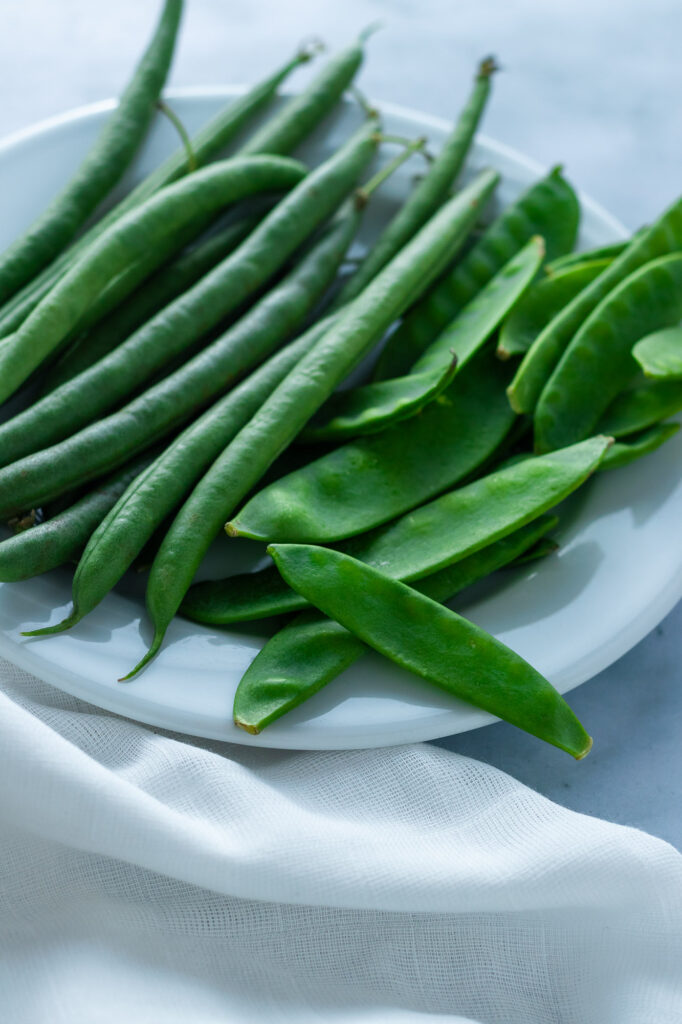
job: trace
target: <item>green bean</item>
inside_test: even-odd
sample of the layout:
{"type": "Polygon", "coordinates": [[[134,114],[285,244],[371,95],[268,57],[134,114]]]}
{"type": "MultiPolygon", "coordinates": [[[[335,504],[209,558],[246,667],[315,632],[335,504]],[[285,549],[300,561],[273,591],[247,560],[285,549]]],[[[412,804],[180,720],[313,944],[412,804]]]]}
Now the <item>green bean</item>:
{"type": "MultiPolygon", "coordinates": [[[[344,542],[342,550],[400,579],[412,582],[469,555],[531,521],[557,504],[580,485],[597,467],[612,439],[599,437],[548,455],[528,458],[518,464],[504,468],[446,494],[386,525],[344,542]]],[[[224,623],[254,619],[301,610],[305,605],[299,597],[286,587],[273,569],[265,569],[260,572],[229,578],[214,586],[212,595],[217,617],[213,621],[224,623]]]]}
{"type": "Polygon", "coordinates": [[[518,655],[472,623],[415,590],[342,553],[321,547],[281,544],[267,548],[284,579],[319,608],[380,653],[456,697],[496,715],[579,759],[588,753],[593,743],[568,705],[548,681],[518,655]]]}
{"type": "Polygon", "coordinates": [[[546,247],[546,258],[550,260],[573,247],[579,221],[579,205],[573,189],[562,176],[559,168],[555,168],[550,174],[536,183],[515,202],[501,213],[460,263],[450,270],[408,314],[387,343],[377,366],[377,376],[396,377],[406,372],[439,334],[509,260],[535,235],[543,236],[546,247]]]}
{"type": "Polygon", "coordinates": [[[677,433],[680,426],[678,422],[658,424],[639,434],[628,438],[621,442],[616,442],[605,457],[599,470],[608,470],[622,467],[627,465],[639,458],[656,450],[677,433]]]}
{"type": "MultiPolygon", "coordinates": [[[[302,613],[276,633],[256,656],[239,683],[234,700],[234,723],[252,734],[260,733],[266,726],[310,697],[366,653],[367,649],[364,643],[337,623],[309,610],[302,613]]],[[[471,584],[515,560],[556,524],[556,517],[545,516],[453,565],[415,584],[415,589],[436,601],[448,601],[471,584]]],[[[212,621],[200,614],[191,617],[203,622],[212,621]]],[[[202,584],[191,589],[198,591],[202,584]]]]}
{"type": "Polygon", "coordinates": [[[635,375],[637,368],[631,350],[634,342],[652,330],[676,324],[682,319],[682,253],[657,258],[638,269],[607,295],[587,319],[568,346],[541,394],[534,416],[535,445],[538,451],[560,448],[589,435],[610,403],[635,375]]]}
{"type": "Polygon", "coordinates": [[[511,567],[516,567],[540,560],[556,553],[559,549],[559,545],[552,537],[543,537],[533,546],[513,560],[510,564],[511,567]]]}
{"type": "Polygon", "coordinates": [[[132,480],[142,472],[148,461],[146,457],[135,461],[111,478],[97,484],[93,490],[42,523],[34,526],[0,543],[0,579],[4,582],[23,580],[41,574],[79,557],[90,536],[132,480]]]}
{"type": "Polygon", "coordinates": [[[453,131],[445,141],[440,152],[425,175],[399,210],[386,227],[359,268],[339,293],[336,305],[341,305],[356,297],[368,283],[413,236],[446,199],[462,168],[489,95],[491,76],[497,69],[493,58],[487,58],[480,63],[475,79],[473,91],[453,131]]]}
{"type": "Polygon", "coordinates": [[[213,465],[181,509],[167,533],[151,569],[147,593],[147,606],[154,623],[155,635],[150,650],[134,671],[142,667],[159,649],[167,627],[174,616],[211,541],[237,505],[356,364],[402,312],[412,293],[427,285],[453,247],[453,236],[461,220],[461,205],[457,197],[446,204],[341,315],[313,349],[287,377],[213,465]]]}
{"type": "Polygon", "coordinates": [[[659,381],[665,381],[682,380],[682,328],[676,326],[655,332],[639,340],[634,346],[632,352],[633,356],[644,372],[646,377],[659,381]]]}
{"type": "Polygon", "coordinates": [[[498,357],[504,359],[524,355],[540,332],[558,312],[610,265],[611,260],[603,259],[587,262],[572,263],[532,286],[506,319],[500,331],[497,350],[498,357]]]}
{"type": "Polygon", "coordinates": [[[8,399],[78,323],[83,314],[106,286],[133,261],[142,257],[149,248],[160,243],[189,224],[207,225],[218,209],[250,194],[280,188],[289,188],[301,181],[304,171],[303,165],[283,157],[251,157],[214,164],[168,187],[119,219],[90,246],[82,257],[74,263],[15,333],[0,345],[0,401],[8,399]]]}
{"type": "MultiPolygon", "coordinates": [[[[581,264],[605,261],[610,263],[621,254],[628,247],[632,238],[583,251],[564,254],[546,265],[546,271],[549,275],[560,274],[578,268],[581,264]]],[[[631,237],[636,237],[645,229],[641,229],[631,237]]]]}
{"type": "Polygon", "coordinates": [[[134,331],[197,281],[235,249],[248,235],[261,218],[254,213],[226,226],[164,266],[106,318],[73,343],[50,372],[43,386],[43,393],[53,390],[88,368],[128,338],[134,331]]]}
{"type": "Polygon", "coordinates": [[[653,259],[682,249],[682,199],[678,199],[652,226],[634,236],[626,248],[609,267],[555,316],[537,337],[523,359],[509,389],[510,402],[517,412],[532,414],[543,390],[567,347],[588,317],[609,293],[635,271],[653,259]]]}
{"type": "Polygon", "coordinates": [[[0,259],[0,302],[4,302],[52,260],[73,238],[80,227],[123,174],[143,139],[154,115],[157,101],[169,69],[182,10],[182,0],[166,0],[153,37],[118,105],[75,175],[26,233],[13,243],[0,259]]]}
{"type": "MultiPolygon", "coordinates": [[[[75,379],[66,383],[26,411],[0,427],[0,459],[10,462],[63,438],[118,404],[241,304],[273,276],[317,226],[327,218],[352,187],[378,144],[370,126],[366,126],[333,157],[310,174],[287,196],[283,199],[241,245],[213,270],[144,325],[124,343],[75,379]]],[[[279,157],[251,157],[253,161],[284,161],[279,157]]],[[[0,505],[4,502],[0,482],[0,505]]]]}
{"type": "Polygon", "coordinates": [[[99,420],[58,444],[20,460],[0,470],[0,508],[8,504],[14,509],[34,506],[119,465],[137,451],[144,449],[195,414],[280,345],[299,325],[331,282],[358,223],[358,212],[352,208],[346,214],[340,215],[320,240],[280,284],[265,296],[221,337],[183,366],[104,419],[99,420]]]}
{"type": "Polygon", "coordinates": [[[618,395],[605,412],[599,422],[599,432],[618,438],[636,433],[682,411],[682,382],[671,381],[658,383],[649,383],[633,388],[618,395]]]}
{"type": "Polygon", "coordinates": [[[354,389],[336,392],[323,406],[298,437],[303,441],[340,441],[359,436],[380,432],[395,423],[409,418],[421,411],[444,391],[452,381],[457,365],[454,359],[448,364],[443,364],[423,373],[417,373],[393,380],[376,382],[354,389]]]}
{"type": "Polygon", "coordinates": [[[502,443],[515,419],[503,392],[508,375],[504,367],[486,351],[476,358],[454,381],[447,391],[418,416],[381,434],[344,445],[266,487],[249,500],[230,525],[230,533],[267,541],[274,540],[324,542],[346,538],[380,525],[450,488],[480,467],[502,443]]]}
{"type": "MultiPolygon", "coordinates": [[[[110,211],[89,229],[4,307],[0,316],[0,338],[15,331],[76,257],[119,217],[144,201],[164,186],[175,181],[188,171],[186,147],[181,147],[141,182],[110,211]]],[[[206,124],[191,140],[192,150],[198,163],[203,166],[216,156],[258,111],[271,101],[281,83],[298,65],[310,59],[312,51],[304,48],[273,74],[233,101],[206,124]]]]}

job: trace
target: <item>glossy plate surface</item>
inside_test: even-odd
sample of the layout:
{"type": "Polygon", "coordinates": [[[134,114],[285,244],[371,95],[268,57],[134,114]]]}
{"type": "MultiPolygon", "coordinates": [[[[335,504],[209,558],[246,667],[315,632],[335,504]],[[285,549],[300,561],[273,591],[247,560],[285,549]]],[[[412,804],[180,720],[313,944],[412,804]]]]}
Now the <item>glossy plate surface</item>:
{"type": "MultiPolygon", "coordinates": [[[[262,746],[323,749],[378,746],[434,738],[472,729],[493,721],[490,715],[456,702],[373,655],[365,658],[306,704],[253,738],[231,725],[232,698],[240,676],[264,641],[257,624],[243,630],[218,631],[175,619],[160,657],[137,679],[122,685],[115,680],[138,661],[150,636],[143,614],[143,581],[130,577],[72,632],[42,640],[21,639],[21,630],[60,621],[70,604],[70,572],[59,570],[41,578],[0,586],[0,654],[56,686],[101,707],[147,723],[190,734],[262,746]]],[[[562,520],[560,553],[539,564],[497,575],[494,587],[481,585],[456,607],[529,660],[564,693],[588,679],[622,655],[660,621],[682,595],[682,483],[680,473],[682,438],[678,436],[656,453],[629,467],[593,479],[566,507],[562,520]]],[[[44,206],[82,158],[112,104],[106,103],[73,112],[14,136],[0,146],[0,246],[6,246],[44,206]]],[[[497,203],[506,204],[543,172],[541,166],[481,136],[470,161],[470,172],[491,164],[504,175],[497,203]]],[[[172,93],[173,106],[192,132],[239,90],[217,88],[172,93]]],[[[387,130],[408,136],[427,134],[435,148],[449,128],[445,121],[382,104],[387,130]]],[[[251,565],[261,546],[219,538],[210,555],[201,577],[216,576],[251,565]]],[[[624,227],[584,196],[581,249],[623,237],[624,227]]],[[[341,142],[360,120],[355,105],[344,104],[329,129],[312,140],[302,155],[316,161],[341,142]]],[[[364,241],[370,241],[408,187],[413,162],[383,188],[366,223],[364,241]]],[[[126,185],[138,178],[178,145],[171,127],[159,121],[126,185]]]]}

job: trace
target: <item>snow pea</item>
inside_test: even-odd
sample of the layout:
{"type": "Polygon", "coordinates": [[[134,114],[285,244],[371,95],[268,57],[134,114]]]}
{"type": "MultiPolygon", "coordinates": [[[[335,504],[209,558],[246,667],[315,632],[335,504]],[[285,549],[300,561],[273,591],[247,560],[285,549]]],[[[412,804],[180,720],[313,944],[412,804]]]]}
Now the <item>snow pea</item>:
{"type": "Polygon", "coordinates": [[[541,394],[534,416],[535,447],[540,452],[563,447],[589,435],[610,403],[635,375],[637,367],[631,352],[633,344],[650,331],[676,324],[682,319],[682,252],[654,259],[634,272],[604,298],[584,323],[568,346],[541,394]]]}
{"type": "Polygon", "coordinates": [[[567,347],[588,317],[610,292],[643,265],[656,258],[682,249],[682,197],[668,208],[654,224],[634,236],[628,245],[612,264],[555,316],[537,337],[524,357],[509,388],[510,401],[517,412],[532,414],[543,390],[567,347]]]}
{"type": "MultiPolygon", "coordinates": [[[[239,683],[234,700],[234,722],[249,733],[256,734],[272,722],[305,701],[367,652],[366,645],[342,626],[314,611],[304,611],[277,632],[256,656],[239,683]]],[[[535,521],[464,559],[414,584],[414,589],[437,601],[448,601],[474,582],[513,562],[535,545],[545,532],[556,525],[556,517],[542,516],[535,521]]],[[[191,609],[199,614],[188,616],[203,622],[210,622],[210,601],[204,609],[198,599],[191,609]]]]}
{"type": "Polygon", "coordinates": [[[540,332],[556,314],[609,266],[611,261],[606,259],[570,264],[548,277],[539,281],[530,288],[505,320],[500,331],[497,349],[498,357],[504,359],[524,355],[540,332]]]}
{"type": "Polygon", "coordinates": [[[674,415],[682,410],[682,382],[674,381],[666,381],[658,383],[648,383],[633,388],[618,395],[605,412],[599,422],[599,432],[618,438],[625,435],[636,433],[662,420],[674,415]]]}
{"type": "Polygon", "coordinates": [[[439,399],[429,405],[420,415],[375,436],[364,438],[344,445],[264,488],[250,499],[229,526],[232,533],[261,540],[328,542],[349,537],[384,523],[448,489],[479,468],[503,442],[515,419],[504,394],[508,371],[486,351],[471,362],[439,399]]]}
{"type": "Polygon", "coordinates": [[[316,606],[378,652],[454,696],[487,711],[580,759],[590,752],[592,741],[570,708],[550,683],[521,657],[474,624],[377,569],[339,552],[317,546],[277,544],[267,548],[284,580],[316,606]]]}
{"type": "MultiPolygon", "coordinates": [[[[545,269],[548,275],[560,274],[570,269],[575,269],[585,263],[606,261],[610,263],[624,251],[630,243],[631,239],[626,239],[622,241],[577,252],[568,253],[560,256],[546,265],[545,269]]],[[[640,229],[641,230],[631,237],[635,238],[644,229],[640,229]]]]}
{"type": "Polygon", "coordinates": [[[654,380],[662,381],[682,379],[682,329],[679,325],[650,334],[636,342],[631,353],[644,372],[645,376],[654,380]]]}
{"type": "Polygon", "coordinates": [[[622,467],[627,465],[639,458],[656,450],[677,433],[680,427],[679,423],[668,423],[656,424],[639,434],[633,435],[615,443],[605,457],[600,466],[600,470],[608,470],[622,467]]]}
{"type": "Polygon", "coordinates": [[[550,260],[572,248],[576,237],[579,218],[579,204],[573,189],[563,177],[560,168],[555,168],[547,176],[536,183],[497,217],[463,259],[444,275],[405,317],[402,324],[390,337],[377,364],[376,377],[395,377],[406,373],[428,346],[476,294],[535,234],[544,238],[546,247],[546,258],[550,260]]]}

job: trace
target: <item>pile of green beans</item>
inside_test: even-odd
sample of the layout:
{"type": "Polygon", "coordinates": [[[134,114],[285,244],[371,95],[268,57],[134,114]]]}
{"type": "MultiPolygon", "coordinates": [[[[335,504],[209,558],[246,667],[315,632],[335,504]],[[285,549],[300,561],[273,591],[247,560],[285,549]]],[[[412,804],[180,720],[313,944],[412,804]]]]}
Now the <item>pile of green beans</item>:
{"type": "Polygon", "coordinates": [[[581,759],[592,739],[550,682],[508,648],[444,605],[469,585],[503,568],[553,556],[557,506],[598,471],[621,468],[656,450],[679,431],[669,418],[682,410],[682,198],[628,240],[575,253],[581,203],[558,166],[491,218],[488,210],[500,178],[494,169],[467,172],[467,157],[491,93],[492,57],[482,61],[454,129],[370,248],[341,283],[340,272],[373,191],[425,142],[381,135],[380,115],[361,99],[362,126],[320,165],[310,168],[289,156],[330,114],[362,65],[367,32],[327,60],[308,86],[253,129],[250,122],[273,99],[280,84],[315,48],[305,47],[190,138],[171,112],[185,144],[97,222],[85,222],[124,173],[150,124],[172,56],[183,0],[166,0],[156,32],[121,101],[73,180],[29,231],[0,258],[0,400],[12,403],[0,430],[0,515],[28,527],[0,543],[0,580],[13,583],[75,562],[72,609],[64,620],[25,635],[55,634],[70,628],[99,605],[135,563],[151,559],[145,599],[154,639],[126,680],[157,656],[176,613],[213,629],[261,619],[272,635],[241,679],[234,700],[234,722],[248,733],[258,733],[309,698],[372,648],[422,679],[581,759]],[[232,537],[247,537],[270,562],[256,571],[193,584],[196,572],[216,537],[229,550],[232,537]],[[384,141],[405,147],[394,160],[368,171],[384,141]],[[234,155],[215,160],[230,142],[234,155]]]}

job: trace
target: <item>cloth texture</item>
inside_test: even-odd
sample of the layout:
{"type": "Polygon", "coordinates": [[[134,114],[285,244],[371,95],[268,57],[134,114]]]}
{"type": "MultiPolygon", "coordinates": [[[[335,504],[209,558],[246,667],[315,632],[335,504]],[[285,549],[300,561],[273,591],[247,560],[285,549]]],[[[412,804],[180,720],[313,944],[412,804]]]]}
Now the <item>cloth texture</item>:
{"type": "Polygon", "coordinates": [[[430,1021],[485,1024],[665,1024],[682,1021],[682,855],[646,833],[568,811],[490,766],[424,744],[377,750],[312,753],[261,750],[200,741],[160,733],[69,697],[7,663],[0,663],[0,1020],[13,1024],[263,1024],[324,1022],[402,1024],[430,1021]]]}

